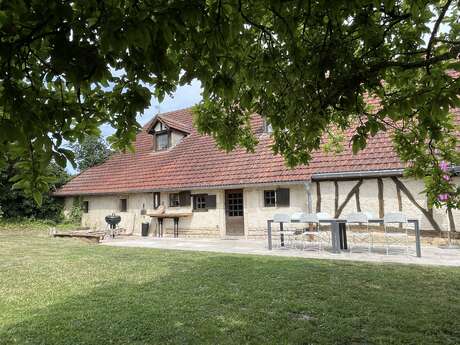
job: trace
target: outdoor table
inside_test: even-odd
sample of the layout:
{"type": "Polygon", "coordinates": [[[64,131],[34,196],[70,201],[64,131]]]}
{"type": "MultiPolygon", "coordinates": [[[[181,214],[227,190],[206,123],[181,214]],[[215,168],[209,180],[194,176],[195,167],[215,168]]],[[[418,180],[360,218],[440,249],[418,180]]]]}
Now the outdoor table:
{"type": "MultiPolygon", "coordinates": [[[[331,218],[329,219],[319,219],[319,223],[327,223],[331,224],[331,231],[332,253],[339,253],[343,250],[347,250],[346,223],[347,223],[346,219],[338,218],[331,218]]],[[[421,257],[421,244],[420,235],[419,220],[415,218],[408,218],[408,223],[414,224],[415,231],[416,247],[416,253],[417,257],[421,257]]],[[[272,227],[273,219],[269,219],[267,222],[268,238],[268,249],[272,251],[272,227]]],[[[280,230],[280,242],[282,247],[284,247],[284,226],[283,222],[279,222],[280,230]]],[[[383,218],[377,218],[373,219],[369,219],[367,222],[377,224],[384,224],[383,218]]],[[[299,223],[299,221],[291,221],[291,223],[299,223]]]]}
{"type": "Polygon", "coordinates": [[[152,218],[157,218],[158,224],[158,229],[157,234],[156,232],[157,237],[163,237],[163,233],[164,227],[163,223],[164,219],[173,219],[173,234],[174,238],[177,238],[179,234],[179,219],[182,217],[188,217],[192,215],[191,213],[151,213],[146,215],[152,218]]]}

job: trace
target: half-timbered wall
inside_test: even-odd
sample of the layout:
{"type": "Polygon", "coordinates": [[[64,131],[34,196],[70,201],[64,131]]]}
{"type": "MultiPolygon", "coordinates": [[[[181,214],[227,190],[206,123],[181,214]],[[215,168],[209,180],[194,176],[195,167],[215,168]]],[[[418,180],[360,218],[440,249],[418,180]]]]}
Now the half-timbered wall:
{"type": "MultiPolygon", "coordinates": [[[[334,181],[313,181],[310,190],[316,212],[326,212],[336,217],[344,216],[349,213],[358,211],[369,212],[380,218],[386,213],[393,212],[402,212],[411,217],[419,218],[421,222],[421,229],[426,230],[448,231],[450,226],[457,231],[460,225],[460,211],[452,209],[450,217],[446,209],[428,209],[426,197],[423,192],[424,186],[422,181],[398,177],[387,177],[385,178],[376,178],[334,181]]],[[[460,179],[455,178],[459,184],[460,179]]]]}

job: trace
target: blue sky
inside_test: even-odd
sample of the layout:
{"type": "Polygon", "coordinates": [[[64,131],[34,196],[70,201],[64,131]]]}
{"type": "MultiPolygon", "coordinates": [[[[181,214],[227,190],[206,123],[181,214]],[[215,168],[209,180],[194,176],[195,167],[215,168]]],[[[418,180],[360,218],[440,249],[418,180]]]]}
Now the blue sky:
{"type": "MultiPolygon", "coordinates": [[[[198,80],[194,80],[191,84],[177,87],[176,92],[170,96],[165,97],[165,99],[160,104],[156,98],[152,97],[151,105],[143,114],[138,116],[138,121],[142,126],[149,121],[154,116],[159,113],[167,112],[192,106],[200,102],[202,98],[201,93],[202,91],[201,84],[198,80]]],[[[106,138],[108,136],[114,133],[116,131],[109,125],[103,125],[101,128],[102,136],[106,138]]],[[[76,170],[68,162],[66,170],[72,174],[76,173],[76,170]]]]}
{"type": "MultiPolygon", "coordinates": [[[[202,100],[201,92],[202,92],[200,81],[195,80],[189,85],[187,85],[178,87],[173,95],[165,97],[161,105],[156,98],[152,98],[150,107],[145,111],[143,115],[138,116],[138,120],[141,125],[143,125],[149,121],[154,115],[175,110],[189,107],[196,104],[202,100]]],[[[114,132],[114,129],[109,125],[105,125],[101,127],[102,135],[106,137],[114,132]]]]}

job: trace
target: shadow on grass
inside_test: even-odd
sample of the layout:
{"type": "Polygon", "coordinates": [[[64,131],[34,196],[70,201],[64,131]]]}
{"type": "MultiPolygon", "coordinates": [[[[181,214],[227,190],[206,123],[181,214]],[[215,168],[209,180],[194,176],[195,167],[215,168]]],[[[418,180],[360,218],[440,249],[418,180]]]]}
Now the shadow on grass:
{"type": "Polygon", "coordinates": [[[453,301],[439,292],[437,288],[445,288],[442,281],[436,287],[423,282],[428,278],[434,278],[432,270],[401,266],[397,267],[285,259],[215,255],[177,253],[175,264],[168,264],[168,273],[143,282],[133,282],[132,275],[96,286],[77,295],[70,295],[48,307],[33,311],[24,321],[0,329],[0,344],[242,344],[443,344],[456,344],[460,339],[458,297],[453,301]]]}

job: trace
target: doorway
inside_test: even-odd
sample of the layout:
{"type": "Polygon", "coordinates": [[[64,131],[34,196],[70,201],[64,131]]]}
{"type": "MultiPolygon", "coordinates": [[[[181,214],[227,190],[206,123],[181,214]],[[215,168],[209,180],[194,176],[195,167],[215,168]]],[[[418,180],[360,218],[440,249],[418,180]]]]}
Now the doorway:
{"type": "Polygon", "coordinates": [[[225,190],[225,201],[226,223],[226,236],[244,236],[244,223],[243,190],[225,190]]]}

